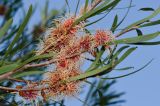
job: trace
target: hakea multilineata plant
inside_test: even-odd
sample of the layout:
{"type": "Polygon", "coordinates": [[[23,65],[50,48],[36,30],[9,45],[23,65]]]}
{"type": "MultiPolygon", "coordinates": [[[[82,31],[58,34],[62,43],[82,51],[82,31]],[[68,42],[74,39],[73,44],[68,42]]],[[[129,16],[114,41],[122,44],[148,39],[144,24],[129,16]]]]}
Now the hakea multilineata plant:
{"type": "MultiPolygon", "coordinates": [[[[55,27],[48,29],[42,41],[38,44],[38,48],[36,51],[36,56],[39,56],[47,54],[55,54],[47,59],[43,60],[42,63],[36,64],[27,64],[12,71],[0,76],[0,80],[6,77],[11,80],[18,82],[25,83],[25,85],[19,85],[14,88],[0,87],[0,88],[9,92],[18,94],[18,95],[27,100],[34,100],[42,97],[45,101],[52,98],[57,99],[61,98],[62,99],[67,96],[76,96],[81,90],[82,82],[86,81],[86,78],[92,77],[107,73],[109,72],[128,55],[136,48],[132,48],[117,61],[116,61],[118,53],[114,55],[110,55],[114,58],[114,61],[110,61],[107,65],[103,67],[99,70],[96,70],[98,64],[93,64],[89,67],[88,71],[84,74],[81,68],[84,59],[89,59],[84,56],[89,54],[96,59],[93,61],[99,61],[101,57],[105,50],[112,50],[111,44],[122,43],[135,43],[149,40],[157,36],[158,36],[159,32],[151,34],[146,37],[141,36],[137,38],[130,39],[121,40],[117,41],[117,37],[118,37],[125,33],[135,29],[139,27],[139,25],[147,21],[148,18],[128,27],[117,35],[113,35],[112,31],[108,30],[98,29],[93,33],[88,33],[85,28],[86,22],[85,18],[83,19],[80,17],[84,14],[93,10],[98,4],[102,2],[102,0],[95,0],[90,7],[83,7],[80,11],[80,16],[72,15],[53,20],[55,27]],[[40,67],[42,66],[52,66],[52,68],[48,68],[47,72],[44,73],[42,80],[38,81],[18,80],[9,77],[16,72],[19,72],[28,68],[36,67],[40,67]],[[100,58],[97,52],[97,48],[103,48],[103,53],[100,53],[100,58]],[[91,70],[94,70],[94,74],[93,74],[91,70]],[[102,71],[107,69],[107,72],[102,71]],[[77,20],[81,20],[78,23],[77,20]]],[[[119,52],[126,48],[127,47],[120,49],[119,52]]],[[[158,13],[159,9],[155,11],[158,13]]],[[[93,15],[91,11],[91,16],[93,15]]],[[[86,16],[86,18],[90,16],[86,16]]],[[[105,62],[105,60],[101,62],[105,62]]]]}
{"type": "MultiPolygon", "coordinates": [[[[44,78],[42,81],[38,82],[27,82],[27,85],[17,90],[20,96],[26,99],[35,99],[39,97],[40,96],[42,96],[44,100],[51,98],[56,98],[68,96],[73,96],[77,94],[80,91],[81,85],[82,80],[67,82],[67,79],[81,74],[82,72],[80,68],[82,64],[82,62],[85,57],[84,53],[89,53],[93,55],[94,57],[95,48],[96,48],[103,45],[107,42],[110,42],[114,40],[114,36],[112,35],[111,31],[103,30],[97,30],[95,34],[93,35],[89,34],[84,31],[84,22],[81,23],[73,26],[73,24],[76,19],[76,17],[72,16],[65,19],[56,20],[56,27],[52,28],[49,29],[49,33],[44,38],[40,45],[41,45],[36,52],[36,55],[40,55],[48,53],[53,53],[57,54],[57,55],[53,57],[55,67],[44,74],[44,78]]],[[[105,44],[105,48],[107,49],[111,46],[105,44]]],[[[49,59],[52,60],[52,58],[49,59]]]]}
{"type": "Polygon", "coordinates": [[[67,79],[79,75],[83,73],[80,68],[82,64],[82,62],[85,58],[85,53],[88,53],[95,57],[95,48],[104,45],[106,49],[110,48],[110,46],[109,45],[105,45],[107,42],[111,42],[115,39],[111,31],[107,30],[97,30],[94,35],[85,32],[84,26],[85,22],[82,22],[76,25],[73,25],[77,17],[73,16],[71,16],[63,19],[55,20],[56,27],[48,29],[47,33],[44,38],[42,43],[41,41],[39,45],[38,46],[38,50],[36,51],[36,55],[41,55],[49,53],[54,53],[57,55],[52,58],[51,58],[47,61],[51,61],[54,60],[54,62],[50,63],[55,65],[56,66],[46,72],[44,75],[44,79],[38,82],[26,81],[19,81],[21,82],[25,82],[27,86],[17,86],[13,91],[11,90],[13,93],[17,93],[22,97],[25,99],[30,100],[34,100],[40,97],[40,96],[45,100],[49,99],[50,98],[54,98],[56,99],[62,97],[69,96],[73,96],[77,94],[80,91],[82,80],[67,82],[67,79]]]}

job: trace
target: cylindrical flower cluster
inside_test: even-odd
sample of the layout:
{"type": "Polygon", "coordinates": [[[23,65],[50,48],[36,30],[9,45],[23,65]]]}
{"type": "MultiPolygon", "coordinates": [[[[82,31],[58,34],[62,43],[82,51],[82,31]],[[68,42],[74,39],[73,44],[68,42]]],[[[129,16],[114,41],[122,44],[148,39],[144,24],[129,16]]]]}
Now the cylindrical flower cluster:
{"type": "Polygon", "coordinates": [[[84,22],[77,25],[73,25],[76,19],[77,18],[72,16],[66,19],[64,19],[56,20],[56,27],[49,29],[50,33],[43,39],[43,43],[41,43],[41,49],[37,50],[37,55],[45,54],[50,53],[56,53],[57,55],[50,59],[56,60],[54,69],[50,69],[48,73],[47,71],[44,75],[45,76],[43,80],[35,86],[29,87],[25,87],[25,89],[30,88],[32,89],[30,90],[25,91],[23,87],[22,90],[19,90],[19,95],[26,99],[34,99],[39,96],[41,95],[42,96],[44,100],[51,98],[57,98],[61,96],[63,97],[68,96],[72,96],[76,94],[79,90],[81,81],[78,81],[68,82],[67,79],[81,74],[82,72],[80,71],[81,61],[83,57],[83,54],[87,52],[89,53],[99,46],[105,45],[107,47],[106,43],[111,41],[114,40],[111,32],[110,31],[100,30],[96,30],[96,33],[92,35],[87,33],[83,30],[84,26],[84,22]],[[79,32],[82,30],[84,35],[80,35],[79,32]]]}

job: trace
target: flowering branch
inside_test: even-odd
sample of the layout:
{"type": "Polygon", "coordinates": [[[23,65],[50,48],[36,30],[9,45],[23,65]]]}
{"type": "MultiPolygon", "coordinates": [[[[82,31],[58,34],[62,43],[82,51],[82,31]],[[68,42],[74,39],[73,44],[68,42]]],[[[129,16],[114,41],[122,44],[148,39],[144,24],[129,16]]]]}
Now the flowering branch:
{"type": "MultiPolygon", "coordinates": [[[[121,62],[135,50],[136,50],[136,47],[129,48],[129,46],[124,46],[117,50],[117,44],[125,44],[134,43],[151,40],[159,35],[160,33],[158,32],[144,36],[135,37],[123,39],[116,39],[126,33],[133,30],[139,28],[141,24],[154,17],[160,12],[160,8],[155,11],[152,15],[129,26],[116,35],[114,36],[112,32],[109,30],[96,29],[95,33],[87,33],[85,30],[85,25],[89,18],[98,15],[102,13],[108,9],[114,8],[121,0],[115,0],[111,2],[105,1],[100,6],[101,0],[94,0],[89,9],[88,6],[89,1],[86,1],[84,12],[78,16],[70,16],[57,19],[55,23],[55,26],[49,29],[49,33],[43,38],[43,43],[38,44],[40,47],[36,51],[36,55],[39,56],[38,59],[44,59],[39,63],[30,63],[38,57],[29,58],[31,59],[25,61],[21,64],[15,68],[10,68],[13,70],[5,70],[6,73],[0,75],[0,80],[7,79],[23,84],[15,87],[17,88],[12,88],[0,86],[0,89],[9,92],[15,92],[25,99],[34,100],[40,96],[45,100],[51,98],[56,98],[62,95],[63,97],[68,96],[75,96],[79,92],[80,88],[81,82],[85,81],[87,78],[95,77],[105,75],[110,72],[121,62]],[[49,66],[47,65],[54,64],[54,68],[47,69],[47,71],[43,75],[43,79],[37,82],[31,81],[21,80],[12,78],[13,75],[18,72],[21,72],[29,68],[49,66]],[[81,69],[82,62],[81,61],[85,59],[90,60],[89,58],[84,58],[84,53],[90,53],[94,58],[94,60],[91,60],[92,64],[88,70],[84,73],[81,69]],[[107,50],[110,52],[110,56],[107,55],[104,60],[103,57],[107,50]],[[54,56],[50,55],[46,59],[43,58],[47,55],[44,54],[51,54],[50,53],[57,54],[54,56]],[[116,45],[116,46],[112,51],[112,45],[116,45]],[[126,49],[126,52],[122,51],[126,49]]],[[[13,48],[18,38],[23,30],[20,30],[9,50],[8,55],[13,48]]],[[[116,26],[118,23],[118,16],[116,16],[114,21],[112,27],[116,26]]],[[[24,25],[19,29],[24,29],[24,25]]],[[[23,23],[27,23],[28,17],[27,20],[23,23]]]]}

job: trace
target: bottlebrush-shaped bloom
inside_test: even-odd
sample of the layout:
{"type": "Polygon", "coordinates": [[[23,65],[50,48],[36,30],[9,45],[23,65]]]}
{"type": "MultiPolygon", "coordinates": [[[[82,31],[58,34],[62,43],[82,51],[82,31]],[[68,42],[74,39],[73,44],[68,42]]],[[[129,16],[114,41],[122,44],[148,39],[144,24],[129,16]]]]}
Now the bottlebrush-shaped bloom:
{"type": "Polygon", "coordinates": [[[94,49],[93,44],[94,43],[93,40],[94,39],[93,36],[89,35],[84,35],[86,36],[82,36],[79,41],[79,45],[82,51],[89,51],[93,49],[94,49]]]}
{"type": "Polygon", "coordinates": [[[61,19],[60,18],[58,23],[57,23],[55,28],[48,29],[51,31],[49,32],[51,33],[47,34],[47,37],[45,37],[44,42],[44,46],[42,50],[38,51],[37,52],[38,55],[52,52],[59,52],[62,48],[67,46],[68,44],[69,46],[70,39],[71,41],[73,37],[75,37],[79,30],[83,28],[83,24],[81,23],[77,25],[73,25],[76,18],[74,17],[70,17],[68,18],[63,20],[61,19]]]}
{"type": "Polygon", "coordinates": [[[50,98],[51,97],[55,98],[60,96],[60,95],[64,97],[67,96],[71,96],[76,94],[79,90],[80,81],[69,82],[65,82],[68,78],[79,75],[82,72],[78,71],[80,70],[74,69],[69,71],[67,70],[58,70],[51,72],[47,72],[45,75],[46,79],[43,79],[47,82],[47,86],[46,88],[48,89],[44,89],[44,90],[46,97],[50,98]]]}
{"type": "Polygon", "coordinates": [[[39,85],[34,84],[30,84],[28,85],[27,85],[21,88],[17,88],[19,89],[19,92],[18,92],[20,96],[27,100],[34,100],[38,98],[39,96],[39,90],[36,90],[38,86],[39,85]]]}
{"type": "MultiPolygon", "coordinates": [[[[53,98],[55,99],[67,96],[71,96],[76,94],[79,90],[81,81],[66,82],[71,77],[76,76],[81,74],[80,68],[83,54],[87,52],[91,53],[99,46],[104,45],[108,42],[112,41],[113,39],[112,33],[109,31],[101,30],[97,30],[94,36],[86,33],[83,29],[82,34],[84,35],[78,35],[81,33],[78,33],[81,28],[84,29],[83,28],[81,24],[75,25],[74,24],[76,17],[70,17],[68,18],[63,20],[59,19],[56,24],[55,28],[48,29],[50,30],[48,35],[43,41],[43,48],[39,51],[38,52],[39,56],[40,54],[53,53],[57,53],[55,54],[57,55],[50,59],[56,60],[55,61],[55,67],[49,72],[48,72],[44,75],[44,79],[41,81],[44,83],[39,83],[39,87],[41,87],[41,89],[39,89],[39,91],[42,97],[46,100],[49,98],[53,98]]],[[[28,92],[24,92],[18,93],[22,96],[27,97],[27,94],[32,96],[29,97],[35,98],[37,92],[31,91],[26,91],[28,92]]]]}
{"type": "Polygon", "coordinates": [[[73,24],[75,21],[75,17],[69,17],[71,18],[67,19],[63,22],[63,28],[67,31],[64,33],[75,34],[77,32],[78,28],[78,26],[73,26],[73,24]]]}
{"type": "Polygon", "coordinates": [[[113,41],[113,36],[111,32],[112,31],[98,30],[97,30],[94,37],[95,41],[95,47],[97,47],[101,45],[104,45],[105,43],[113,41]]]}

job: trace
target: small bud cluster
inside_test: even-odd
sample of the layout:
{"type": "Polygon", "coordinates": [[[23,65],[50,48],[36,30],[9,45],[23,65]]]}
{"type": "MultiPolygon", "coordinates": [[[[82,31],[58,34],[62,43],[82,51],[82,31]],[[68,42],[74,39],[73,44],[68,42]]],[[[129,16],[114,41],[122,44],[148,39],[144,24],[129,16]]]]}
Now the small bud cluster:
{"type": "Polygon", "coordinates": [[[47,72],[46,75],[47,76],[46,81],[48,82],[47,87],[48,88],[50,89],[45,89],[44,91],[46,96],[49,97],[53,97],[53,98],[61,96],[63,97],[67,96],[71,96],[77,93],[79,90],[80,81],[69,82],[65,82],[68,78],[79,75],[81,72],[78,70],[57,70],[53,72],[47,72]]]}
{"type": "Polygon", "coordinates": [[[76,81],[68,82],[67,79],[81,74],[82,73],[80,68],[82,59],[85,52],[89,53],[99,46],[105,45],[107,43],[105,42],[110,42],[114,40],[111,32],[109,31],[101,30],[97,30],[95,34],[93,35],[87,33],[83,30],[84,26],[83,27],[84,23],[79,23],[78,25],[74,25],[74,23],[77,18],[75,17],[68,17],[70,18],[57,20],[55,21],[56,27],[50,29],[50,33],[44,38],[40,48],[42,48],[37,51],[37,55],[45,54],[50,53],[57,53],[56,57],[50,59],[56,60],[54,69],[50,69],[49,72],[44,73],[44,79],[39,83],[37,85],[33,84],[31,84],[35,86],[28,86],[24,87],[19,90],[19,95],[26,99],[34,99],[38,97],[39,96],[43,97],[44,100],[51,98],[57,98],[61,96],[65,97],[66,96],[71,96],[76,94],[79,90],[81,81],[76,81]],[[80,30],[81,32],[82,30],[84,35],[79,35],[80,30]]]}
{"type": "Polygon", "coordinates": [[[33,100],[37,99],[37,98],[39,95],[39,86],[35,83],[31,83],[29,84],[25,85],[27,86],[18,86],[15,88],[19,89],[19,92],[18,92],[20,96],[27,100],[33,100]],[[37,90],[36,91],[36,89],[37,89],[37,90]]]}

